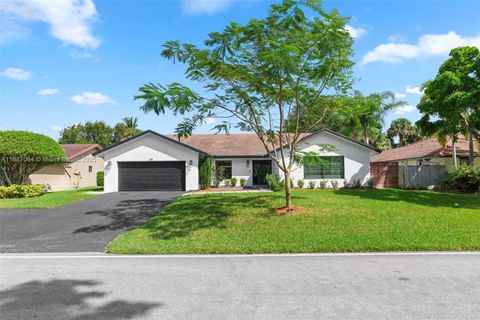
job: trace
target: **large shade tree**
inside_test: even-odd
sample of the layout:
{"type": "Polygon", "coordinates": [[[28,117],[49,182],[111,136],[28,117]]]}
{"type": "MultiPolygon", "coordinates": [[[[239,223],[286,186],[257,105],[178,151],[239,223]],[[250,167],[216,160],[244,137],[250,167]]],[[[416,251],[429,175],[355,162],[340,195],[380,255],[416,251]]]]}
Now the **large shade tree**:
{"type": "MultiPolygon", "coordinates": [[[[177,126],[176,133],[179,137],[191,135],[194,129],[208,117],[223,119],[214,129],[226,132],[233,126],[244,131],[254,132],[258,136],[266,151],[276,163],[282,172],[286,181],[290,181],[290,173],[296,160],[300,159],[296,146],[303,132],[310,132],[313,127],[324,120],[325,115],[310,113],[326,89],[330,93],[343,92],[351,86],[352,48],[352,38],[345,29],[347,19],[340,16],[336,10],[325,12],[318,1],[297,1],[287,0],[279,5],[272,5],[267,17],[263,19],[252,19],[246,24],[230,23],[223,31],[210,33],[203,47],[177,41],[168,41],[163,46],[162,56],[174,62],[186,64],[186,78],[202,85],[205,92],[198,92],[187,86],[179,83],[165,84],[147,84],[140,88],[141,93],[134,98],[144,100],[142,108],[145,112],[152,111],[159,115],[171,110],[176,115],[184,115],[184,121],[177,126]],[[301,126],[301,117],[316,117],[309,126],[301,126]]],[[[287,211],[292,209],[290,184],[285,182],[285,194],[287,211]]]]}
{"type": "Polygon", "coordinates": [[[454,138],[459,134],[463,134],[467,136],[469,140],[470,165],[474,165],[474,136],[480,141],[480,50],[475,47],[461,47],[452,50],[450,53],[450,58],[443,63],[439,69],[438,73],[434,79],[425,83],[424,88],[424,95],[421,101],[418,105],[418,108],[422,114],[422,118],[416,123],[426,134],[443,133],[443,137],[446,132],[450,133],[454,138]]]}

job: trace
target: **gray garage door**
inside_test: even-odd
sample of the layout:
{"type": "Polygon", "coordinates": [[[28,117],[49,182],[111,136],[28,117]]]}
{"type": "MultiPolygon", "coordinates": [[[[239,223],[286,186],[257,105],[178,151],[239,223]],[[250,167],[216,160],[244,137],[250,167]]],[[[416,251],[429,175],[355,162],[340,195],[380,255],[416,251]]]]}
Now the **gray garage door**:
{"type": "Polygon", "coordinates": [[[119,186],[119,191],[145,191],[152,190],[175,191],[185,191],[185,161],[162,161],[158,162],[150,161],[148,162],[118,162],[119,186]]]}

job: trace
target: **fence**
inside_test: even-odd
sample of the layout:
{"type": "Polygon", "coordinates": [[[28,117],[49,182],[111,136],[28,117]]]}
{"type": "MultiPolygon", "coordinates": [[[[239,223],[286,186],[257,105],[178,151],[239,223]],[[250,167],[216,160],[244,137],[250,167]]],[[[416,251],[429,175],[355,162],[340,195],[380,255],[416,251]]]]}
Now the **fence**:
{"type": "Polygon", "coordinates": [[[411,189],[419,189],[432,188],[436,186],[440,186],[444,178],[446,171],[445,166],[441,165],[421,165],[419,166],[400,166],[400,186],[404,188],[411,189]]]}

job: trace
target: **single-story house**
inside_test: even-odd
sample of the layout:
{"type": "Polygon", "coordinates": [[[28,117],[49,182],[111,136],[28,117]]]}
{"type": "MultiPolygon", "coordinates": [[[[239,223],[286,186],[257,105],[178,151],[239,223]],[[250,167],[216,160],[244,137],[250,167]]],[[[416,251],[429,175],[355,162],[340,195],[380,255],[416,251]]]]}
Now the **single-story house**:
{"type": "MultiPolygon", "coordinates": [[[[452,142],[450,138],[444,147],[435,136],[426,139],[401,147],[384,151],[372,157],[371,162],[371,166],[372,176],[377,187],[429,187],[434,186],[441,181],[446,171],[450,169],[453,165],[452,148],[452,142]]],[[[469,147],[468,140],[461,135],[456,143],[457,165],[469,164],[469,147]]],[[[478,144],[475,140],[475,165],[480,167],[480,153],[478,148],[478,144]]]]}
{"type": "Polygon", "coordinates": [[[103,159],[93,156],[93,153],[101,150],[101,146],[97,144],[60,144],[64,150],[66,155],[66,162],[47,166],[34,173],[29,176],[29,182],[33,184],[41,184],[48,185],[51,191],[67,190],[96,185],[96,178],[97,172],[102,171],[104,166],[103,159]]]}
{"type": "MultiPolygon", "coordinates": [[[[265,176],[270,173],[282,175],[277,166],[265,149],[259,138],[254,134],[195,134],[186,138],[178,139],[173,135],[163,135],[149,130],[93,154],[104,159],[104,170],[105,174],[104,187],[105,192],[144,190],[183,190],[190,191],[199,189],[199,156],[212,156],[214,166],[221,169],[226,179],[236,177],[239,181],[242,177],[247,180],[246,186],[266,185],[265,176]]],[[[304,179],[306,188],[310,180],[337,180],[340,186],[357,180],[364,185],[368,182],[370,175],[370,155],[377,153],[376,149],[330,130],[325,129],[311,134],[304,134],[298,145],[299,150],[316,152],[330,164],[326,169],[314,163],[295,167],[292,173],[292,178],[296,184],[299,179],[304,179]],[[323,151],[320,145],[335,145],[335,151],[323,151]]]]}

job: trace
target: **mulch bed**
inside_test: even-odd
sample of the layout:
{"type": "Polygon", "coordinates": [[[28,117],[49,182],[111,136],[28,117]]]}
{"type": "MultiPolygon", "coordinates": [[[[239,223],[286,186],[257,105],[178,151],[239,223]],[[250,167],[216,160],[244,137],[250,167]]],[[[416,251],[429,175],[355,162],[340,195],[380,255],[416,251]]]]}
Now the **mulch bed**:
{"type": "Polygon", "coordinates": [[[307,210],[303,207],[299,206],[292,206],[293,211],[287,211],[286,206],[282,206],[282,207],[272,209],[273,213],[279,215],[292,215],[301,214],[305,212],[307,210]]]}

